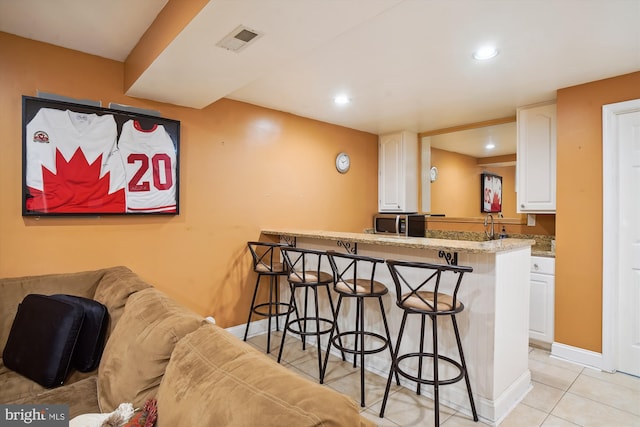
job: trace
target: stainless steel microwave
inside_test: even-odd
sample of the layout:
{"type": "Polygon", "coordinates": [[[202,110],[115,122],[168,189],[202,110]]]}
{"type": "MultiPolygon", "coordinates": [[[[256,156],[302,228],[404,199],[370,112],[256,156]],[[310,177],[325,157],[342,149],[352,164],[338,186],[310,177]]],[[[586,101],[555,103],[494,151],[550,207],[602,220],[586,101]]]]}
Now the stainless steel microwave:
{"type": "Polygon", "coordinates": [[[419,237],[426,237],[426,215],[418,214],[388,214],[378,214],[374,215],[374,222],[373,227],[375,233],[384,234],[393,234],[402,236],[419,237]]]}

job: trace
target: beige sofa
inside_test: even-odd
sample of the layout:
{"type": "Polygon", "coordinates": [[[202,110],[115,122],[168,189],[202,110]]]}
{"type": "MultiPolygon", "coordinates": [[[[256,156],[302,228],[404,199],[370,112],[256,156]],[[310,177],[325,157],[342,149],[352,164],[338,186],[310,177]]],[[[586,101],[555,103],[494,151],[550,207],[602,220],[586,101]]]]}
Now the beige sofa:
{"type": "Polygon", "coordinates": [[[296,375],[219,327],[211,324],[146,283],[124,266],[86,272],[0,279],[0,349],[4,349],[19,304],[27,294],[49,294],[62,293],[91,298],[102,303],[108,308],[110,319],[106,344],[98,369],[88,373],[71,372],[62,386],[50,390],[8,369],[0,359],[0,404],[70,404],[70,418],[86,413],[111,412],[121,403],[131,402],[138,409],[150,398],[157,398],[159,427],[235,426],[373,426],[371,422],[360,416],[358,408],[352,400],[332,390],[296,375]]]}

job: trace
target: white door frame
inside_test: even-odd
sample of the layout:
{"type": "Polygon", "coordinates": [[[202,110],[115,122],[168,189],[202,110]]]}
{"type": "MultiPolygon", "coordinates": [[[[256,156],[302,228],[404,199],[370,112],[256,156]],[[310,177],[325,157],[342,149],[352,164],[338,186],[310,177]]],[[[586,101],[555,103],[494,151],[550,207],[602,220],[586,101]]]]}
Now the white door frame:
{"type": "Polygon", "coordinates": [[[636,111],[640,111],[640,99],[603,105],[603,271],[602,286],[603,290],[602,331],[602,362],[601,369],[610,372],[617,370],[618,343],[617,339],[618,301],[619,283],[618,276],[619,242],[618,234],[619,222],[617,213],[619,205],[618,167],[619,161],[618,157],[619,149],[617,115],[636,111]]]}

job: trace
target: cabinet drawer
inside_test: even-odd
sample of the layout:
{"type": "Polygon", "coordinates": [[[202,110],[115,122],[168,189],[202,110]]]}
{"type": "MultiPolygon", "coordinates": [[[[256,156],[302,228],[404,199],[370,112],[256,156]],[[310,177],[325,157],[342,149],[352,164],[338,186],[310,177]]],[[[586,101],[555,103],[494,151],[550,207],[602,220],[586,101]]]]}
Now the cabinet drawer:
{"type": "Polygon", "coordinates": [[[534,273],[546,274],[555,275],[555,259],[547,257],[539,257],[531,256],[531,272],[534,273]]]}

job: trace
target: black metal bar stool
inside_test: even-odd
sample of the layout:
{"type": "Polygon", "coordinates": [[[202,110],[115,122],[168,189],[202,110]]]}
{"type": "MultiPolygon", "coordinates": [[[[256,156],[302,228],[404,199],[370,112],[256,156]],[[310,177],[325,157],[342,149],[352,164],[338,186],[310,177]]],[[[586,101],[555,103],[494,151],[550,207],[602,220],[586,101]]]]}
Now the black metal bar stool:
{"type": "Polygon", "coordinates": [[[463,311],[464,305],[458,300],[457,295],[464,274],[473,271],[472,267],[386,260],[396,289],[396,305],[404,311],[395,349],[392,358],[392,364],[381,408],[380,417],[383,417],[392,379],[394,372],[417,383],[417,394],[420,394],[420,384],[433,384],[435,408],[435,425],[439,427],[439,386],[456,383],[464,378],[474,421],[478,419],[455,315],[463,311]],[[437,320],[439,316],[447,316],[451,317],[460,359],[459,362],[438,353],[438,327],[437,320]],[[418,352],[411,352],[400,355],[399,352],[408,314],[416,314],[421,316],[420,348],[418,352]],[[424,348],[425,319],[428,315],[432,321],[432,342],[433,352],[426,352],[424,348]],[[438,365],[441,361],[457,369],[459,375],[445,379],[439,378],[438,365]],[[457,279],[452,283],[453,289],[448,292],[440,290],[441,280],[446,273],[457,273],[457,279]],[[408,359],[418,359],[418,377],[414,376],[401,368],[401,362],[408,359]],[[433,366],[432,379],[422,378],[423,362],[424,358],[432,360],[433,366]]]}
{"type": "MultiPolygon", "coordinates": [[[[365,408],[365,355],[382,352],[387,349],[393,358],[393,347],[383,304],[382,297],[388,293],[388,288],[380,282],[375,280],[376,266],[384,263],[384,259],[327,251],[327,255],[334,274],[334,290],[339,294],[334,319],[334,327],[331,331],[320,383],[323,383],[327,367],[330,350],[332,345],[343,352],[354,355],[353,364],[355,368],[358,355],[360,359],[361,406],[365,408]],[[377,298],[384,328],[384,335],[376,332],[365,330],[365,299],[377,298]],[[355,325],[354,330],[339,332],[334,334],[337,325],[343,298],[354,298],[356,302],[355,325]],[[369,337],[368,341],[374,341],[366,348],[365,337],[369,337]],[[343,340],[348,343],[343,346],[343,340]]],[[[399,378],[396,373],[396,378],[399,385],[399,378]]]]}
{"type": "Polygon", "coordinates": [[[306,336],[311,335],[315,336],[318,356],[319,380],[322,376],[321,336],[329,333],[333,328],[334,323],[333,319],[334,307],[329,288],[329,284],[333,283],[333,275],[322,270],[322,260],[326,258],[326,253],[323,251],[293,247],[283,247],[281,250],[288,275],[287,279],[291,287],[291,296],[289,304],[295,308],[287,313],[281,344],[277,361],[280,363],[286,338],[288,332],[299,335],[302,341],[302,349],[306,350],[306,336]],[[319,306],[318,288],[325,288],[331,310],[332,318],[321,317],[319,306]],[[314,311],[310,314],[308,307],[309,290],[313,290],[314,298],[314,311]],[[302,311],[296,300],[296,294],[304,289],[304,305],[302,311]],[[291,319],[292,311],[296,314],[296,319],[291,319]]]}
{"type": "Polygon", "coordinates": [[[264,316],[268,319],[267,342],[267,353],[270,353],[271,323],[274,316],[276,321],[276,330],[279,330],[279,325],[278,318],[291,312],[294,308],[289,303],[280,301],[279,291],[280,283],[279,277],[287,275],[287,272],[280,260],[280,253],[279,249],[288,245],[278,243],[251,241],[247,243],[252,256],[253,266],[254,273],[257,273],[257,277],[247,323],[244,336],[246,342],[253,313],[264,316]],[[261,277],[269,277],[269,297],[268,301],[264,303],[256,304],[256,299],[260,285],[261,277]]]}

